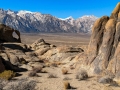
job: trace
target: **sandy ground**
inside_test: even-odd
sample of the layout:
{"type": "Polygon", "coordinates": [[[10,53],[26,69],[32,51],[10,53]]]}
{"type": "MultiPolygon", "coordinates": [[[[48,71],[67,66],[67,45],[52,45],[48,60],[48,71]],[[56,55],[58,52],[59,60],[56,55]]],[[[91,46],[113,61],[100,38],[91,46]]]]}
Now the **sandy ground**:
{"type": "Polygon", "coordinates": [[[36,40],[40,38],[42,38],[48,43],[53,44],[58,46],[59,45],[70,45],[74,46],[83,45],[88,45],[90,37],[90,35],[84,34],[77,34],[65,33],[67,34],[63,33],[53,33],[55,34],[49,33],[42,33],[40,34],[21,34],[21,38],[23,43],[30,44],[34,42],[36,40]]]}
{"type": "MultiPolygon", "coordinates": [[[[46,67],[43,69],[47,71],[47,73],[36,73],[40,76],[38,77],[29,77],[30,80],[35,80],[37,83],[37,90],[65,90],[64,87],[64,82],[67,81],[69,82],[71,86],[77,88],[75,89],[70,89],[73,90],[120,90],[120,87],[110,86],[107,84],[101,84],[97,82],[97,78],[95,77],[90,77],[86,80],[78,81],[76,78],[76,73],[77,71],[73,69],[72,71],[70,68],[68,74],[64,75],[62,74],[61,69],[62,66],[58,66],[60,67],[46,67]],[[58,76],[55,78],[48,78],[48,77],[51,72],[52,74],[58,76]],[[68,80],[64,80],[64,78],[68,78],[68,80]]],[[[78,34],[60,34],[62,33],[57,34],[53,34],[49,33],[50,34],[43,33],[45,34],[23,34],[21,35],[22,41],[22,42],[27,44],[31,44],[36,40],[40,38],[42,38],[48,43],[53,44],[58,46],[61,45],[67,45],[76,46],[80,46],[86,49],[90,39],[90,35],[78,34]]],[[[22,76],[16,77],[14,78],[18,79],[28,77],[28,73],[31,71],[27,71],[25,72],[21,72],[22,76]]]]}
{"type": "MultiPolygon", "coordinates": [[[[29,77],[30,80],[35,80],[37,83],[37,90],[65,90],[64,87],[64,82],[67,81],[69,82],[72,87],[77,88],[75,89],[69,89],[72,90],[120,90],[120,87],[110,86],[107,84],[102,84],[97,82],[97,78],[95,77],[90,77],[86,80],[78,81],[80,80],[76,79],[76,75],[75,72],[76,74],[75,70],[70,70],[70,68],[68,74],[64,75],[62,74],[61,69],[60,67],[48,67],[43,69],[47,71],[47,73],[36,73],[40,76],[38,77],[29,77]],[[57,76],[55,77],[57,78],[48,78],[50,72],[51,73],[57,76]],[[64,80],[64,78],[68,78],[70,80],[64,80]]],[[[28,73],[31,71],[26,71],[28,72],[24,72],[20,73],[23,75],[15,78],[19,78],[17,79],[28,77],[28,73]]]]}

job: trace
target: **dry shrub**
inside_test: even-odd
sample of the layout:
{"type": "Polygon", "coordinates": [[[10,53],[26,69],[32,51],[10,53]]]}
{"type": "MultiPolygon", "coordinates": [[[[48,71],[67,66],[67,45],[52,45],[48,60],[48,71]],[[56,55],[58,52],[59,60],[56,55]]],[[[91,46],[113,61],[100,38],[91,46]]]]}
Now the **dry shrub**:
{"type": "Polygon", "coordinates": [[[56,67],[58,66],[57,63],[51,63],[51,66],[56,67]]]}
{"type": "Polygon", "coordinates": [[[64,67],[63,69],[62,67],[62,74],[67,74],[68,73],[68,69],[64,67]]]}
{"type": "Polygon", "coordinates": [[[36,67],[32,69],[34,70],[33,71],[37,73],[40,73],[42,71],[42,67],[36,67]]]}
{"type": "Polygon", "coordinates": [[[76,79],[83,80],[87,79],[88,77],[88,75],[86,71],[84,70],[80,70],[76,75],[76,79]]]}
{"type": "Polygon", "coordinates": [[[16,76],[16,73],[10,70],[5,70],[4,72],[0,73],[0,78],[4,79],[9,80],[16,76]]]}
{"type": "Polygon", "coordinates": [[[48,76],[48,78],[57,78],[57,75],[53,73],[49,73],[48,76]]]}
{"type": "Polygon", "coordinates": [[[30,71],[32,72],[28,73],[28,76],[31,77],[38,76],[36,72],[34,71],[30,71]]]}
{"type": "MultiPolygon", "coordinates": [[[[36,85],[36,81],[31,80],[30,82],[26,77],[26,79],[22,79],[14,81],[8,81],[5,86],[4,84],[3,87],[0,87],[1,89],[0,90],[35,90],[36,85]]],[[[4,83],[4,82],[5,81],[1,82],[4,83]]]]}
{"type": "Polygon", "coordinates": [[[70,66],[71,71],[72,69],[76,69],[75,68],[74,66],[70,66]]]}
{"type": "Polygon", "coordinates": [[[72,79],[68,77],[64,77],[63,80],[70,80],[72,79]]]}

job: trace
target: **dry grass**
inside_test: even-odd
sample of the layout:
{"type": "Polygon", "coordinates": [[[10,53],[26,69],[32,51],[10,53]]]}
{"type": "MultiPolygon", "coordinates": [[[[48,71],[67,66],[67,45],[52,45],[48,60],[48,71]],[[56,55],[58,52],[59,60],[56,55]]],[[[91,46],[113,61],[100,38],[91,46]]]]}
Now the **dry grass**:
{"type": "Polygon", "coordinates": [[[28,76],[31,77],[37,76],[37,73],[34,71],[30,71],[32,72],[28,73],[28,76]]]}
{"type": "Polygon", "coordinates": [[[3,79],[9,80],[13,78],[14,76],[15,78],[16,73],[10,70],[5,70],[4,72],[0,73],[0,78],[3,79]]]}
{"type": "Polygon", "coordinates": [[[49,73],[48,76],[48,78],[57,78],[57,75],[53,73],[49,73]]]}
{"type": "Polygon", "coordinates": [[[0,79],[0,90],[35,90],[36,84],[36,82],[32,80],[24,79],[17,80],[13,81],[6,81],[2,79],[0,79]]]}
{"type": "Polygon", "coordinates": [[[34,67],[32,71],[37,72],[35,73],[40,73],[42,71],[42,67],[35,67],[35,69],[34,67]]]}

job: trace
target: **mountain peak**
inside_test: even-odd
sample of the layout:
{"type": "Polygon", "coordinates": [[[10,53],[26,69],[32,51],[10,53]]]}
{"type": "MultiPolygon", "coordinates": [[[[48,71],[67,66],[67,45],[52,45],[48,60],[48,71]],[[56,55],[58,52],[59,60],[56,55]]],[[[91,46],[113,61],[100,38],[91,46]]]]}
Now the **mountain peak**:
{"type": "Polygon", "coordinates": [[[64,18],[59,18],[57,19],[64,20],[73,20],[75,19],[71,16],[68,17],[63,19],[64,18]]]}
{"type": "Polygon", "coordinates": [[[55,17],[49,14],[42,14],[38,12],[33,12],[24,10],[16,11],[18,12],[14,11],[10,10],[11,9],[6,10],[0,9],[0,16],[3,16],[1,17],[0,18],[0,22],[3,23],[4,21],[4,24],[9,26],[17,30],[20,30],[22,32],[75,32],[79,33],[80,32],[88,33],[90,31],[93,24],[96,19],[92,15],[90,16],[87,15],[83,17],[87,17],[88,18],[80,19],[75,19],[71,16],[68,17],[64,19],[58,18],[55,17]],[[94,18],[89,18],[92,17],[94,18]]]}
{"type": "Polygon", "coordinates": [[[73,20],[75,19],[71,16],[68,17],[64,19],[69,19],[73,20]]]}
{"type": "Polygon", "coordinates": [[[34,12],[29,11],[25,10],[22,10],[18,11],[17,15],[24,14],[33,14],[34,12]]]}
{"type": "Polygon", "coordinates": [[[85,15],[81,17],[79,18],[98,18],[96,16],[92,15],[85,15]]]}

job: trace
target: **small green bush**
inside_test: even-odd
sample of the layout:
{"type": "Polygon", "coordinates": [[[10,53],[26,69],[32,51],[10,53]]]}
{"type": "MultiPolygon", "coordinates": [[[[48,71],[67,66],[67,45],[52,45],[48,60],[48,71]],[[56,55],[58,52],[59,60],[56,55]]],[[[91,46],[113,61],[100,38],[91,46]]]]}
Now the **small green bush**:
{"type": "Polygon", "coordinates": [[[16,76],[16,73],[10,70],[5,70],[4,72],[0,73],[0,78],[3,79],[9,80],[16,76]]]}

